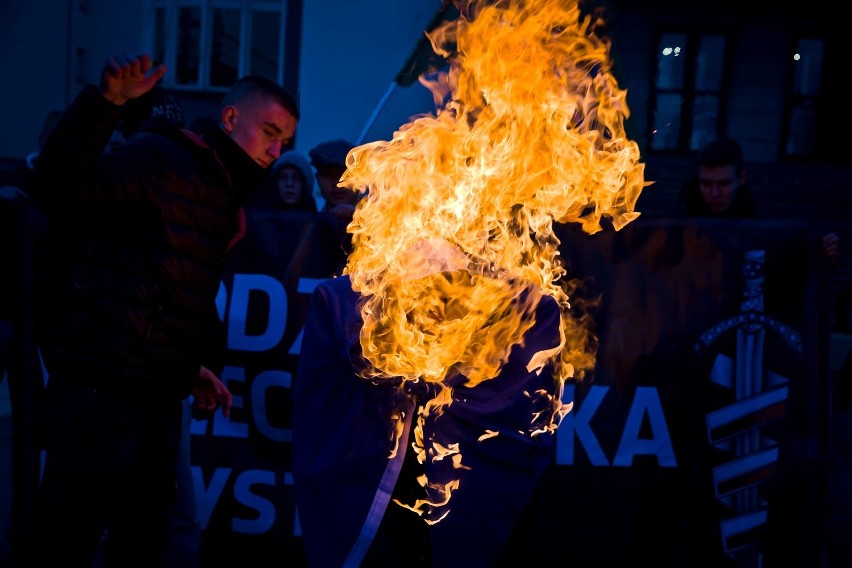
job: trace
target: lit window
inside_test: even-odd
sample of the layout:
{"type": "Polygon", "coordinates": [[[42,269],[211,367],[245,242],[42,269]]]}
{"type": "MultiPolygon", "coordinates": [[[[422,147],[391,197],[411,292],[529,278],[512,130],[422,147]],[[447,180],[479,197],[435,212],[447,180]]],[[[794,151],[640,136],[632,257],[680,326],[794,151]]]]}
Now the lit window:
{"type": "Polygon", "coordinates": [[[717,136],[722,102],[722,90],[725,67],[726,38],[722,35],[674,33],[665,33],[660,36],[656,58],[656,70],[651,112],[650,147],[655,150],[683,151],[696,149],[717,136]]]}
{"type": "Polygon", "coordinates": [[[800,39],[797,43],[793,66],[793,79],[788,131],[786,143],[786,155],[791,156],[807,156],[815,153],[817,149],[814,144],[817,119],[817,97],[820,91],[823,68],[824,42],[819,39],[800,39]]]}

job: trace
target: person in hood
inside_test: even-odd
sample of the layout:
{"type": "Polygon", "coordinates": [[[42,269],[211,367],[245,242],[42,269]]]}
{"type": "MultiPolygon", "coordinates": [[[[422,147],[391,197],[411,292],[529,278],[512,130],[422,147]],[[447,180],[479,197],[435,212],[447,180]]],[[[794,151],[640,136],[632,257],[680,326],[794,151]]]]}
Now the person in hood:
{"type": "Polygon", "coordinates": [[[256,192],[249,197],[246,207],[285,211],[317,212],[317,204],[313,195],[314,187],[314,178],[310,163],[306,157],[297,151],[291,150],[282,154],[271,167],[268,179],[256,192]]]}
{"type": "Polygon", "coordinates": [[[49,325],[40,333],[43,358],[49,377],[46,394],[46,458],[38,497],[33,541],[26,566],[91,566],[105,530],[108,536],[104,553],[104,566],[160,566],[169,526],[169,513],[177,494],[177,469],[184,401],[191,393],[200,411],[228,411],[231,396],[214,377],[221,370],[224,334],[215,304],[226,254],[244,232],[243,201],[293,138],[300,113],[295,98],[274,81],[250,74],[236,81],[221,101],[218,127],[200,137],[167,119],[146,121],[128,140],[108,149],[109,141],[134,100],[147,94],[167,72],[166,65],[154,65],[149,55],[123,52],[107,60],[98,85],[87,84],[72,101],[47,140],[34,170],[31,193],[49,223],[61,223],[80,241],[63,306],[49,316],[49,325]]]}

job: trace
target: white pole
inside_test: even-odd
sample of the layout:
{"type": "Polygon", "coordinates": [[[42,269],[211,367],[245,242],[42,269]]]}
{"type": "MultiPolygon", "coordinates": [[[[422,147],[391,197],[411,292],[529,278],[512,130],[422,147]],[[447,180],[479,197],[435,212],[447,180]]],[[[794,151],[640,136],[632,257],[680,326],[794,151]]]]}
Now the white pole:
{"type": "Polygon", "coordinates": [[[370,129],[373,125],[379,114],[389,98],[396,88],[397,86],[396,81],[392,81],[387,90],[370,117],[364,127],[356,142],[356,145],[360,145],[364,140],[370,129]]]}

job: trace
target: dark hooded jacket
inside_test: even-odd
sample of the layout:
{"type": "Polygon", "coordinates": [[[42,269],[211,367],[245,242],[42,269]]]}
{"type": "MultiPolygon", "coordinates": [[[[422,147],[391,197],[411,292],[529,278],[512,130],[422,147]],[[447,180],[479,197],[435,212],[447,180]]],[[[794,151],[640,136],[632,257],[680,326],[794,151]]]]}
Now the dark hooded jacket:
{"type": "Polygon", "coordinates": [[[158,392],[157,397],[186,398],[203,363],[216,368],[212,355],[221,351],[221,326],[215,304],[226,251],[241,232],[243,194],[237,188],[253,188],[264,172],[223,132],[208,133],[204,141],[170,123],[151,121],[124,143],[104,151],[123,114],[123,108],[110,103],[90,84],[73,101],[46,143],[34,173],[32,194],[54,227],[61,226],[67,238],[60,262],[67,262],[70,286],[63,286],[62,303],[39,321],[42,347],[48,371],[108,389],[126,392],[158,392]]]}
{"type": "MultiPolygon", "coordinates": [[[[380,524],[399,493],[398,480],[406,477],[406,443],[393,455],[390,437],[395,415],[413,416],[411,404],[389,381],[373,381],[358,377],[357,370],[365,366],[358,341],[362,325],[357,294],[348,275],[322,280],[311,296],[293,388],[292,467],[296,500],[308,567],[357,566],[372,545],[380,524]]],[[[530,369],[532,354],[555,347],[560,339],[558,303],[544,295],[535,312],[535,323],[513,349],[498,376],[473,387],[455,386],[453,400],[437,418],[424,421],[423,439],[458,443],[465,467],[460,470],[461,481],[449,504],[450,512],[443,520],[429,527],[428,543],[411,533],[404,547],[427,548],[433,566],[493,567],[503,565],[506,546],[545,471],[555,458],[555,435],[529,436],[523,432],[530,427],[535,409],[529,394],[547,392],[557,397],[551,368],[530,369]],[[500,435],[483,440],[480,436],[489,431],[500,435]]],[[[446,460],[427,460],[415,473],[427,473],[430,480],[440,479],[452,465],[446,460]]],[[[376,551],[383,560],[394,557],[386,550],[376,551]]],[[[401,439],[407,440],[412,425],[407,425],[401,439]]]]}

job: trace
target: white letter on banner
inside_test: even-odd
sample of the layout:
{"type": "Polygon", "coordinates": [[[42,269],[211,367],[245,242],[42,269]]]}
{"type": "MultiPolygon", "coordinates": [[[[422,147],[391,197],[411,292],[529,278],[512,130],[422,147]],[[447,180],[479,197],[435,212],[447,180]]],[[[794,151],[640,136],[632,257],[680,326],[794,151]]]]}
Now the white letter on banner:
{"type": "MultiPolygon", "coordinates": [[[[297,289],[297,293],[310,296],[323,279],[301,277],[298,282],[297,289]]],[[[296,337],[287,354],[294,355],[299,355],[304,331],[304,327],[303,325],[296,337]]]]}
{"type": "MultiPolygon", "coordinates": [[[[213,416],[213,422],[212,435],[226,437],[247,439],[249,436],[248,424],[235,422],[232,415],[225,417],[220,407],[213,416]]],[[[245,370],[240,367],[236,367],[226,366],[223,370],[220,378],[226,387],[233,393],[234,389],[230,386],[232,382],[238,382],[245,383],[245,370]]],[[[242,409],[244,405],[243,395],[232,394],[232,411],[236,408],[242,409]]]]}
{"type": "MultiPolygon", "coordinates": [[[[190,423],[190,435],[206,435],[209,421],[208,419],[195,419],[193,418],[190,423]]],[[[190,399],[194,401],[194,397],[190,394],[190,399]]]]}
{"type": "Polygon", "coordinates": [[[275,482],[275,475],[272,471],[254,470],[247,470],[238,476],[234,484],[234,492],[236,500],[240,503],[257,511],[258,515],[255,520],[233,518],[232,527],[235,532],[247,534],[258,534],[266,532],[272,527],[276,516],[275,506],[267,500],[251,492],[252,485],[259,484],[274,486],[275,482]]]}
{"type": "Polygon", "coordinates": [[[657,389],[653,387],[637,387],[619,446],[613,461],[613,465],[625,467],[632,465],[634,455],[656,455],[660,467],[676,467],[677,463],[657,389]],[[639,433],[643,420],[644,415],[648,416],[652,439],[639,439],[639,433]]]}
{"type": "Polygon", "coordinates": [[[226,287],[223,281],[220,281],[220,285],[217,294],[215,302],[218,316],[220,321],[224,321],[225,317],[227,302],[228,292],[226,287]]]}
{"type": "MultiPolygon", "coordinates": [[[[208,434],[208,425],[212,420],[212,435],[236,438],[248,438],[248,424],[233,422],[233,415],[225,417],[220,407],[210,418],[193,419],[190,424],[190,435],[202,435],[208,434]]],[[[245,372],[243,368],[226,366],[223,370],[220,378],[228,389],[234,392],[230,387],[230,382],[245,382],[245,372]]],[[[232,408],[244,408],[243,395],[233,394],[232,408]]],[[[190,399],[194,402],[194,397],[190,394],[190,399]]]]}
{"type": "MultiPolygon", "coordinates": [[[[574,465],[574,443],[575,435],[581,442],[592,465],[597,466],[609,466],[606,456],[589,424],[604,397],[610,387],[592,386],[580,407],[576,403],[572,410],[563,418],[557,431],[557,464],[564,465],[574,465]]],[[[574,400],[574,387],[572,383],[566,387],[563,396],[563,400],[574,400]]]]}
{"type": "Polygon", "coordinates": [[[235,274],[233,280],[233,287],[228,318],[228,336],[227,345],[229,349],[256,352],[272,349],[279,343],[285,332],[287,316],[287,295],[282,283],[274,277],[263,274],[235,274]],[[250,336],[246,334],[249,297],[252,290],[266,293],[269,299],[269,310],[266,329],[262,334],[250,336]]]}
{"type": "Polygon", "coordinates": [[[220,497],[232,470],[231,468],[216,468],[211,479],[209,489],[205,488],[201,467],[199,466],[191,466],[194,490],[197,502],[197,514],[201,529],[206,530],[214,508],[220,497]]]}
{"type": "Polygon", "coordinates": [[[260,433],[272,441],[281,442],[291,442],[291,430],[273,427],[267,419],[266,402],[266,392],[268,388],[273,387],[291,388],[292,377],[290,373],[279,370],[267,370],[258,374],[252,383],[251,397],[255,423],[260,433]]]}

